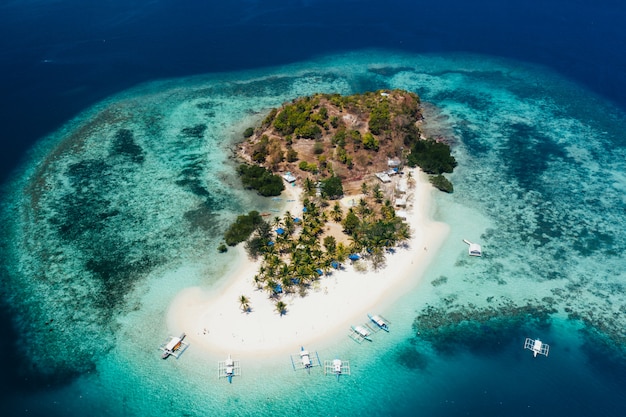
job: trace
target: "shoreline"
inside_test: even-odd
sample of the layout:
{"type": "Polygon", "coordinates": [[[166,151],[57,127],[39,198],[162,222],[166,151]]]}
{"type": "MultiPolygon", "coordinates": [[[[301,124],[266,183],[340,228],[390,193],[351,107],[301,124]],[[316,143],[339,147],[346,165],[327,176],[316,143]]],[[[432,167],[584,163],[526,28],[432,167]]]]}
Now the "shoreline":
{"type": "MultiPolygon", "coordinates": [[[[281,354],[294,351],[303,345],[328,345],[338,334],[346,338],[350,327],[367,321],[367,314],[385,314],[384,310],[408,291],[419,284],[426,269],[447,235],[449,226],[431,219],[432,193],[436,192],[420,170],[412,170],[416,186],[408,191],[411,206],[406,209],[407,215],[406,222],[410,225],[412,236],[405,246],[395,248],[395,253],[386,254],[386,266],[375,272],[369,266],[365,272],[360,272],[350,263],[345,264],[343,269],[324,276],[312,286],[304,298],[294,293],[281,298],[287,305],[287,313],[281,317],[265,291],[256,289],[253,280],[261,262],[249,260],[242,245],[237,246],[242,262],[231,269],[220,286],[212,290],[190,287],[176,294],[167,311],[167,327],[174,335],[185,331],[188,340],[194,347],[219,357],[231,354],[245,358],[281,354]],[[242,312],[238,298],[243,294],[249,299],[250,313],[242,312]]],[[[287,186],[285,196],[287,203],[282,212],[290,211],[292,215],[298,213],[300,188],[287,186]]]]}

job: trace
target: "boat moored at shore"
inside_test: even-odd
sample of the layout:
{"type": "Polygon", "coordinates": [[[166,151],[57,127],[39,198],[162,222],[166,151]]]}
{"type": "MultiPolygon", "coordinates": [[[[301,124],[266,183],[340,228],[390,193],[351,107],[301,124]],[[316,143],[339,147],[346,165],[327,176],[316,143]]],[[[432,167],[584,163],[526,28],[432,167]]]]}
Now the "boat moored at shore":
{"type": "Polygon", "coordinates": [[[170,336],[167,342],[160,346],[160,348],[163,352],[162,355],[162,359],[166,359],[170,356],[174,356],[178,359],[180,355],[184,352],[189,345],[189,344],[183,341],[186,336],[183,332],[180,337],[170,336]]]}
{"type": "Polygon", "coordinates": [[[374,315],[368,314],[368,318],[381,329],[387,332],[389,332],[389,321],[383,317],[379,315],[374,315]]]}

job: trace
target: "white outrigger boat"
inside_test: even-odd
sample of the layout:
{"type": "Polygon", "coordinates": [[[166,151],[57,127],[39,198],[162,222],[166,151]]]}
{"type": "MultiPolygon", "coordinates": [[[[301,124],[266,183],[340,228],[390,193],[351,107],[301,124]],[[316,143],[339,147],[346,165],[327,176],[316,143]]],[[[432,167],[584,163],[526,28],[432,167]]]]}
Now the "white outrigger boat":
{"type": "Polygon", "coordinates": [[[386,319],[379,315],[374,315],[368,314],[368,318],[381,329],[387,332],[389,332],[389,323],[386,319]]]}
{"type": "Polygon", "coordinates": [[[225,377],[227,378],[229,383],[232,383],[233,376],[241,376],[241,371],[240,362],[233,360],[230,354],[229,354],[226,360],[218,362],[218,378],[225,377]]]}
{"type": "Polygon", "coordinates": [[[349,361],[343,361],[337,358],[332,361],[326,360],[324,365],[325,371],[325,375],[332,374],[336,375],[337,380],[339,380],[340,375],[350,375],[350,366],[349,361]]]}
{"type": "Polygon", "coordinates": [[[535,358],[538,354],[545,355],[547,358],[549,351],[549,346],[538,339],[534,340],[526,337],[524,348],[532,351],[535,358]]]}
{"type": "MultiPolygon", "coordinates": [[[[299,353],[299,363],[297,367],[292,354],[291,359],[294,370],[299,369],[306,369],[308,373],[310,373],[310,369],[315,366],[316,366],[315,361],[310,352],[306,350],[301,345],[301,349],[299,353]]],[[[321,367],[321,362],[318,355],[316,351],[315,354],[318,363],[321,367]]]]}
{"type": "Polygon", "coordinates": [[[351,326],[351,329],[354,336],[361,339],[366,340],[371,342],[372,340],[370,337],[371,333],[369,329],[364,326],[360,325],[356,325],[358,326],[351,326]]]}
{"type": "Polygon", "coordinates": [[[167,342],[160,346],[160,348],[163,352],[162,359],[166,359],[170,356],[174,356],[178,359],[181,354],[186,350],[189,344],[183,341],[187,334],[183,333],[178,337],[171,336],[167,342]]]}

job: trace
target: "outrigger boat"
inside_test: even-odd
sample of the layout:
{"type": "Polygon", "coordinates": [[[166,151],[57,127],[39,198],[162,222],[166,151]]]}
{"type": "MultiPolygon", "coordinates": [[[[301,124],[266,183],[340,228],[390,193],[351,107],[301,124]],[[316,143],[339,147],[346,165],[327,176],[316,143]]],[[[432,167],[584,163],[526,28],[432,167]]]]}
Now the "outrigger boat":
{"type": "Polygon", "coordinates": [[[534,340],[526,337],[524,348],[532,351],[535,358],[538,354],[545,355],[547,358],[549,351],[549,345],[542,342],[538,339],[534,340]]]}
{"type": "Polygon", "coordinates": [[[233,376],[237,376],[241,375],[241,370],[239,362],[232,359],[230,353],[225,361],[218,362],[218,378],[225,377],[227,378],[229,383],[232,383],[233,376]]]}
{"type": "MultiPolygon", "coordinates": [[[[315,362],[315,358],[311,356],[311,353],[307,350],[306,350],[301,345],[301,349],[299,353],[299,357],[300,361],[297,367],[294,358],[295,354],[291,356],[292,365],[294,370],[299,369],[306,369],[309,374],[312,367],[317,366],[315,362]]],[[[317,359],[317,364],[321,367],[321,363],[318,353],[314,352],[317,359]]]]}
{"type": "Polygon", "coordinates": [[[325,375],[332,374],[336,375],[337,380],[339,380],[340,375],[350,375],[350,366],[349,361],[343,361],[337,358],[332,361],[326,360],[325,363],[325,375]]]}
{"type": "Polygon", "coordinates": [[[389,332],[389,326],[388,321],[381,316],[377,315],[372,315],[368,314],[368,318],[374,323],[381,329],[387,332],[389,332]]]}
{"type": "Polygon", "coordinates": [[[367,340],[371,342],[372,340],[370,337],[370,332],[366,327],[359,325],[357,326],[352,326],[351,328],[354,333],[355,334],[359,337],[365,340],[367,340]]]}
{"type": "Polygon", "coordinates": [[[310,373],[310,369],[313,365],[310,357],[310,353],[302,347],[301,346],[300,357],[302,366],[310,373]]]}
{"type": "Polygon", "coordinates": [[[189,345],[182,340],[186,337],[186,333],[182,333],[179,337],[170,336],[170,339],[163,345],[159,348],[163,351],[162,359],[166,359],[170,356],[179,357],[189,345]]]}

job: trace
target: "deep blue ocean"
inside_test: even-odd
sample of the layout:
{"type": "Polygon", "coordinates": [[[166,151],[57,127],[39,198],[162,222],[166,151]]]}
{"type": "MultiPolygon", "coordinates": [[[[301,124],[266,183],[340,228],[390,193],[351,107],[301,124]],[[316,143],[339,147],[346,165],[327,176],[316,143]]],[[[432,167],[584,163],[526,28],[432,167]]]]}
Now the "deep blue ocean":
{"type": "MultiPolygon", "coordinates": [[[[188,1],[135,1],[5,0],[0,3],[0,142],[0,182],[5,183],[19,177],[37,143],[95,104],[139,84],[182,77],[225,74],[311,62],[321,57],[371,50],[410,55],[450,56],[467,54],[540,66],[605,103],[626,113],[626,6],[619,0],[528,1],[513,3],[493,0],[463,1],[278,0],[188,1]]],[[[471,343],[441,354],[438,364],[411,363],[407,368],[416,374],[398,376],[408,384],[398,388],[405,401],[370,411],[367,415],[505,416],[534,414],[544,416],[626,416],[626,380],[626,363],[611,356],[611,349],[572,341],[570,323],[545,332],[558,341],[546,366],[541,367],[513,344],[478,353],[471,343]],[[412,400],[409,384],[430,378],[432,392],[412,400]],[[507,373],[499,367],[506,362],[507,373]]],[[[0,401],[12,404],[7,415],[44,415],[46,404],[54,402],[49,394],[93,370],[89,369],[39,379],[39,372],[23,374],[25,351],[14,341],[19,340],[15,317],[6,307],[7,301],[19,303],[7,287],[1,289],[0,340],[0,401]],[[32,405],[34,413],[25,412],[32,405]]],[[[526,167],[535,172],[555,173],[537,161],[541,155],[552,161],[562,157],[552,142],[544,147],[509,144],[503,151],[528,165],[506,165],[502,170],[526,191],[543,192],[537,184],[526,184],[523,179],[526,167]]],[[[585,216],[549,209],[544,200],[529,198],[518,204],[531,202],[548,214],[532,223],[554,228],[558,215],[567,228],[547,231],[544,243],[557,235],[564,238],[585,216]]],[[[505,222],[489,210],[488,198],[481,207],[479,192],[460,187],[459,198],[476,202],[475,209],[498,219],[483,236],[485,242],[511,240],[497,229],[505,222]]],[[[423,94],[445,109],[447,103],[466,103],[475,110],[482,105],[495,115],[495,100],[483,103],[475,96],[446,96],[434,87],[423,94]]],[[[97,397],[87,406],[75,405],[48,415],[99,415],[136,415],[123,407],[99,409],[97,397]]],[[[484,157],[489,140],[471,140],[471,123],[460,133],[468,160],[484,157]]],[[[622,237],[612,238],[609,225],[596,241],[608,258],[623,247],[622,237]]],[[[604,167],[612,145],[623,151],[626,136],[617,132],[594,157],[604,167]]],[[[307,414],[306,410],[274,407],[268,400],[257,412],[279,415],[307,414]]],[[[606,203],[597,188],[581,186],[570,193],[590,193],[584,204],[606,203]]],[[[493,335],[526,336],[518,326],[501,330],[484,324],[481,330],[493,335]]],[[[372,78],[362,86],[376,88],[404,86],[402,78],[382,82],[372,78]]],[[[493,275],[508,267],[492,264],[475,274],[493,275]]],[[[379,377],[378,386],[393,392],[394,377],[379,377]]],[[[606,217],[609,222],[624,214],[622,205],[606,217]]],[[[558,250],[554,252],[555,263],[543,263],[557,276],[558,250]]],[[[519,129],[517,135],[541,140],[541,135],[519,129]]],[[[589,286],[580,278],[584,290],[598,289],[599,299],[607,289],[589,286]]],[[[614,276],[623,277],[623,264],[615,263],[614,276]]],[[[616,307],[616,317],[626,314],[625,304],[616,307]]],[[[621,292],[625,288],[618,281],[609,291],[621,292]]],[[[536,85],[537,94],[553,86],[536,85]]],[[[572,93],[572,108],[581,95],[572,93]]],[[[312,407],[314,416],[321,413],[322,407],[312,407]]],[[[568,103],[564,93],[555,102],[568,103]]],[[[6,242],[2,244],[2,254],[9,253],[6,242]]],[[[565,201],[569,196],[557,196],[554,201],[565,201]]],[[[556,288],[552,293],[555,298],[563,296],[556,288]]],[[[615,183],[626,174],[616,172],[615,183]]],[[[594,223],[589,229],[596,232],[600,226],[594,223]]],[[[215,408],[205,415],[221,414],[215,408]]],[[[449,273],[443,268],[432,275],[449,273]]],[[[337,414],[345,415],[345,409],[338,408],[337,414]]],[[[576,238],[586,233],[576,230],[576,238]]],[[[567,290],[577,291],[573,283],[567,290]]],[[[481,77],[470,78],[479,84],[481,77]]]]}

